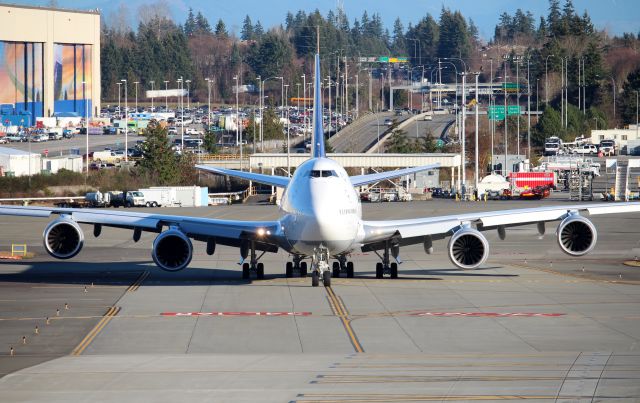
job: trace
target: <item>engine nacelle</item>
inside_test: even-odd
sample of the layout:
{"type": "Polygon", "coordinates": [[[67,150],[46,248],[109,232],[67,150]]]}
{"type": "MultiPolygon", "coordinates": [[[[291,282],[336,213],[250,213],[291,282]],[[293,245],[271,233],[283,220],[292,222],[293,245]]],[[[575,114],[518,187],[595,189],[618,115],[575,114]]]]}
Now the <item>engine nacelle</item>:
{"type": "Polygon", "coordinates": [[[187,267],[191,260],[193,255],[193,248],[190,239],[181,231],[172,228],[159,234],[153,242],[152,257],[157,266],[166,271],[178,271],[187,267]]]}
{"type": "Polygon", "coordinates": [[[485,262],[489,253],[489,247],[488,242],[484,236],[476,229],[465,227],[455,232],[449,241],[448,248],[449,257],[453,264],[462,269],[475,269],[485,262]]]}
{"type": "Polygon", "coordinates": [[[58,259],[68,259],[73,257],[79,253],[83,246],[84,240],[84,235],[82,230],[76,222],[69,218],[64,217],[53,221],[45,228],[43,235],[43,241],[46,251],[52,256],[58,259]]]}
{"type": "Polygon", "coordinates": [[[589,253],[595,246],[597,239],[597,231],[594,225],[586,218],[577,214],[573,214],[566,217],[559,225],[557,231],[557,237],[558,243],[562,251],[572,256],[580,256],[589,253]]]}

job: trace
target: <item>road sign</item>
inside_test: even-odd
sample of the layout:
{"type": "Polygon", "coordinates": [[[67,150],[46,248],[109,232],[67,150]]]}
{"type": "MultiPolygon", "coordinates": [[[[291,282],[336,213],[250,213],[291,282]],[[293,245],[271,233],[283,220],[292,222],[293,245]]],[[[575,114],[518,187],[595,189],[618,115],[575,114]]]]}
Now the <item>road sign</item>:
{"type": "Polygon", "coordinates": [[[509,90],[510,89],[518,89],[519,87],[520,86],[516,83],[502,83],[502,88],[505,89],[509,90]]]}
{"type": "Polygon", "coordinates": [[[443,140],[439,139],[437,139],[435,143],[435,144],[437,148],[441,148],[444,147],[444,143],[445,144],[443,140]]]}
{"type": "Polygon", "coordinates": [[[505,118],[505,107],[503,106],[499,106],[495,105],[497,106],[490,106],[488,109],[488,115],[490,120],[504,120],[505,118]]]}
{"type": "Polygon", "coordinates": [[[509,116],[516,115],[520,115],[520,106],[518,105],[509,105],[507,111],[509,116]]]}
{"type": "Polygon", "coordinates": [[[380,56],[382,57],[378,57],[377,61],[379,62],[386,63],[407,63],[409,58],[405,57],[396,57],[380,56]]]}

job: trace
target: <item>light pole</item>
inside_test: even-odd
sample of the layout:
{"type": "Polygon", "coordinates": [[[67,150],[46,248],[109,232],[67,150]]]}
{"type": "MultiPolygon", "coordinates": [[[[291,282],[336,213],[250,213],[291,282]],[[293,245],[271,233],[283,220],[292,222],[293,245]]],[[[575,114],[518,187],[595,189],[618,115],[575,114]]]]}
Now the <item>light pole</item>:
{"type": "Polygon", "coordinates": [[[235,82],[236,102],[236,144],[239,145],[240,159],[240,170],[242,171],[243,146],[242,143],[240,127],[239,104],[239,86],[238,75],[235,75],[233,78],[235,82]]]}
{"type": "Polygon", "coordinates": [[[185,80],[185,81],[187,85],[187,110],[190,110],[190,84],[191,80],[185,80]]]}
{"type": "Polygon", "coordinates": [[[127,97],[128,99],[127,90],[127,80],[125,79],[120,80],[124,83],[125,97],[125,162],[128,162],[128,102],[127,97]]]}
{"type": "Polygon", "coordinates": [[[209,78],[205,78],[206,82],[207,82],[208,96],[208,109],[207,128],[207,133],[208,131],[211,126],[211,79],[209,78]]]}
{"type": "MultiPolygon", "coordinates": [[[[88,126],[89,128],[88,119],[88,105],[86,95],[84,96],[85,110],[85,124],[86,146],[86,176],[88,179],[89,169],[89,139],[88,126]]],[[[83,94],[86,94],[86,82],[82,81],[83,90],[83,94]]]]}
{"type": "Polygon", "coordinates": [[[504,106],[505,112],[504,119],[504,157],[505,155],[503,170],[502,168],[502,173],[505,178],[508,174],[508,168],[507,170],[508,162],[508,106],[507,83],[506,81],[508,77],[507,74],[507,62],[505,58],[504,65],[504,75],[503,79],[504,95],[504,106]]]}
{"type": "Polygon", "coordinates": [[[155,94],[153,93],[154,89],[154,80],[150,81],[152,91],[151,102],[151,111],[154,112],[155,112],[154,107],[154,96],[155,94]]]}
{"type": "MultiPolygon", "coordinates": [[[[286,121],[287,127],[287,176],[291,176],[290,152],[290,129],[289,114],[289,110],[288,106],[286,107],[287,115],[286,113],[287,123],[286,121]]],[[[289,84],[285,84],[287,85],[284,85],[285,91],[285,99],[288,98],[288,92],[289,84]]]]}
{"type": "Polygon", "coordinates": [[[549,57],[553,57],[554,56],[553,54],[549,54],[545,59],[545,104],[547,104],[549,103],[548,94],[548,61],[549,57]]]}
{"type": "Polygon", "coordinates": [[[638,102],[639,98],[638,97],[639,91],[637,90],[635,90],[636,96],[636,139],[638,138],[638,134],[639,116],[638,111],[639,113],[638,102]]]}
{"type": "Polygon", "coordinates": [[[380,132],[379,113],[379,103],[376,103],[376,111],[377,131],[377,150],[379,154],[380,152],[381,147],[380,142],[380,132]]]}
{"type": "Polygon", "coordinates": [[[478,147],[479,139],[478,141],[479,133],[479,93],[478,95],[479,87],[479,78],[480,72],[474,72],[475,78],[475,177],[474,175],[475,183],[475,190],[477,195],[478,184],[479,182],[479,152],[478,147]]]}
{"type": "Polygon", "coordinates": [[[466,171],[465,150],[466,136],[465,129],[466,107],[466,92],[465,88],[466,80],[466,71],[461,73],[462,77],[462,106],[461,129],[461,157],[462,173],[461,190],[461,194],[463,199],[465,198],[466,188],[465,190],[466,182],[466,171]]]}
{"type": "Polygon", "coordinates": [[[306,141],[307,122],[306,111],[306,74],[302,74],[301,77],[303,80],[303,114],[304,112],[303,119],[303,140],[306,141]]]}
{"type": "Polygon", "coordinates": [[[168,112],[168,82],[170,81],[164,80],[165,86],[165,113],[168,112]]]}
{"type": "Polygon", "coordinates": [[[122,82],[117,82],[118,90],[118,116],[121,120],[122,115],[121,104],[120,98],[121,96],[121,90],[122,82]]]}
{"type": "Polygon", "coordinates": [[[184,81],[182,77],[180,77],[177,81],[177,82],[180,86],[180,97],[179,102],[180,100],[181,116],[181,144],[180,148],[181,156],[184,150],[184,114],[183,93],[183,81],[184,81]]]}
{"type": "Polygon", "coordinates": [[[139,82],[137,81],[134,82],[135,88],[135,106],[136,114],[138,111],[138,86],[139,82]]]}

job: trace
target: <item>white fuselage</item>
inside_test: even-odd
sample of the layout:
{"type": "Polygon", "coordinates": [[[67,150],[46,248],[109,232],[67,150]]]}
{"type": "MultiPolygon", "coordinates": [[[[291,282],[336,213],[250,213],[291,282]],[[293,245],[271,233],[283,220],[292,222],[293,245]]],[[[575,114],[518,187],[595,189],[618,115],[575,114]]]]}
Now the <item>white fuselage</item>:
{"type": "Polygon", "coordinates": [[[348,174],[337,162],[327,158],[314,158],[305,162],[298,167],[282,197],[280,207],[283,216],[281,221],[289,252],[305,255],[311,255],[317,247],[327,248],[332,256],[353,250],[364,236],[361,218],[362,211],[359,195],[351,184],[348,174]]]}

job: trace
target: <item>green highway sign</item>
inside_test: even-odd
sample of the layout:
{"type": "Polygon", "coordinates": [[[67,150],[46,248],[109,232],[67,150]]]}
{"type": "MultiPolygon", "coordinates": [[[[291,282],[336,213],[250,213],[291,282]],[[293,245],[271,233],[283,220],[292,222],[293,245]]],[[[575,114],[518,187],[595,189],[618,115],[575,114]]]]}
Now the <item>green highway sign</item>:
{"type": "Polygon", "coordinates": [[[490,120],[504,120],[505,118],[505,107],[503,106],[490,106],[488,109],[488,116],[490,120]]]}
{"type": "Polygon", "coordinates": [[[507,111],[509,116],[514,115],[520,115],[520,106],[516,105],[509,105],[507,111]]]}
{"type": "Polygon", "coordinates": [[[519,87],[517,83],[503,83],[502,86],[503,89],[518,89],[519,87]]]}

